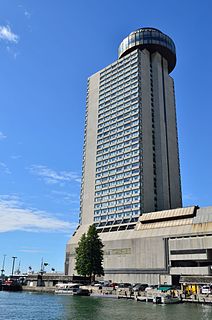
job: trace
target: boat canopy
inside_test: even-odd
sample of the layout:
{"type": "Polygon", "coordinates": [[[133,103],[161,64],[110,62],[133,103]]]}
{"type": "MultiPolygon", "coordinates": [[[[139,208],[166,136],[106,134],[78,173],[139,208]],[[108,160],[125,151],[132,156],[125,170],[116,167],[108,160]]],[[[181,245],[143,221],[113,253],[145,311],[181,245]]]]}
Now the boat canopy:
{"type": "Polygon", "coordinates": [[[172,286],[160,286],[160,288],[159,286],[157,290],[163,291],[167,291],[172,289],[172,286]]]}

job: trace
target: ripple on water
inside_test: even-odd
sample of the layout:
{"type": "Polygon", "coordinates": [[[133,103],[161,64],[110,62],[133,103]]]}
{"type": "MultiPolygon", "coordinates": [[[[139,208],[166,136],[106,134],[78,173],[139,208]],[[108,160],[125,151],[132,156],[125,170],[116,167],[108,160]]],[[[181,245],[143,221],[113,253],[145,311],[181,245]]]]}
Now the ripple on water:
{"type": "Polygon", "coordinates": [[[26,292],[16,293],[0,292],[0,320],[73,320],[71,319],[79,320],[126,320],[130,319],[137,320],[201,320],[212,320],[212,306],[204,305],[187,304],[171,305],[154,305],[150,303],[120,300],[116,299],[87,297],[58,296],[51,294],[30,293],[26,292]]]}

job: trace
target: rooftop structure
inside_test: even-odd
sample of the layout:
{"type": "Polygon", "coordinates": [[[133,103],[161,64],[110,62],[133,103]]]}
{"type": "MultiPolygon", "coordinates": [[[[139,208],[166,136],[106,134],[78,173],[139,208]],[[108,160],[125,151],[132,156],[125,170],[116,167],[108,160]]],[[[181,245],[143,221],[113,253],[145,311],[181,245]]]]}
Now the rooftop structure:
{"type": "Polygon", "coordinates": [[[133,32],[127,37],[122,41],[119,47],[119,58],[124,56],[138,48],[141,50],[146,49],[151,53],[158,52],[167,60],[169,72],[173,70],[176,64],[176,52],[175,45],[172,39],[163,33],[159,30],[154,28],[149,28],[141,28],[133,32]]]}

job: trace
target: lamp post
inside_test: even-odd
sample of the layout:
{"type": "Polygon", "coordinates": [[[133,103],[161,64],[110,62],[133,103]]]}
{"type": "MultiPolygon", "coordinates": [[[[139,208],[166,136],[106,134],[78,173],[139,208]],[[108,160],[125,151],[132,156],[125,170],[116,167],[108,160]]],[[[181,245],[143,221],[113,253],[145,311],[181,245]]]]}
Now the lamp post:
{"type": "Polygon", "coordinates": [[[15,264],[15,259],[17,259],[17,257],[13,256],[12,259],[13,259],[12,268],[11,276],[13,277],[14,270],[15,264]]]}
{"type": "Polygon", "coordinates": [[[44,270],[47,265],[48,267],[48,263],[44,262],[43,261],[43,257],[41,260],[41,265],[40,274],[38,274],[37,286],[43,286],[45,285],[43,281],[43,275],[45,272],[45,270],[44,270]]]}
{"type": "Polygon", "coordinates": [[[4,254],[3,258],[3,262],[1,271],[1,275],[2,279],[4,277],[4,273],[5,269],[4,271],[5,264],[5,260],[6,254],[4,254]]]}
{"type": "Polygon", "coordinates": [[[43,262],[43,270],[44,272],[44,268],[49,265],[48,264],[46,261],[44,264],[43,262]]]}
{"type": "Polygon", "coordinates": [[[16,271],[15,270],[15,274],[20,275],[21,271],[20,270],[21,261],[19,261],[18,267],[16,271]]]}

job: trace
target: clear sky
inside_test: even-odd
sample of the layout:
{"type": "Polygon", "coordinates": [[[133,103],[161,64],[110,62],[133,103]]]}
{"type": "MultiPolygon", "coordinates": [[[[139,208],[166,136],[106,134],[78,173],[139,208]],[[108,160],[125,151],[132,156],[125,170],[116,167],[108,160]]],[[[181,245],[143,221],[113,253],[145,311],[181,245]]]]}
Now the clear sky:
{"type": "Polygon", "coordinates": [[[63,271],[65,246],[78,221],[82,153],[87,77],[116,60],[118,45],[132,31],[145,26],[151,26],[159,29],[170,36],[175,42],[177,50],[177,66],[172,73],[175,83],[183,196],[184,206],[191,205],[207,206],[212,205],[212,158],[211,127],[212,111],[211,100],[212,44],[211,40],[212,22],[211,16],[212,4],[210,0],[195,1],[191,0],[154,0],[150,1],[138,0],[77,0],[0,0],[0,266],[6,253],[6,271],[11,272],[12,256],[17,256],[17,264],[21,260],[21,269],[24,273],[30,265],[37,272],[42,258],[49,263],[48,271],[53,267],[58,271],[63,271]]]}

